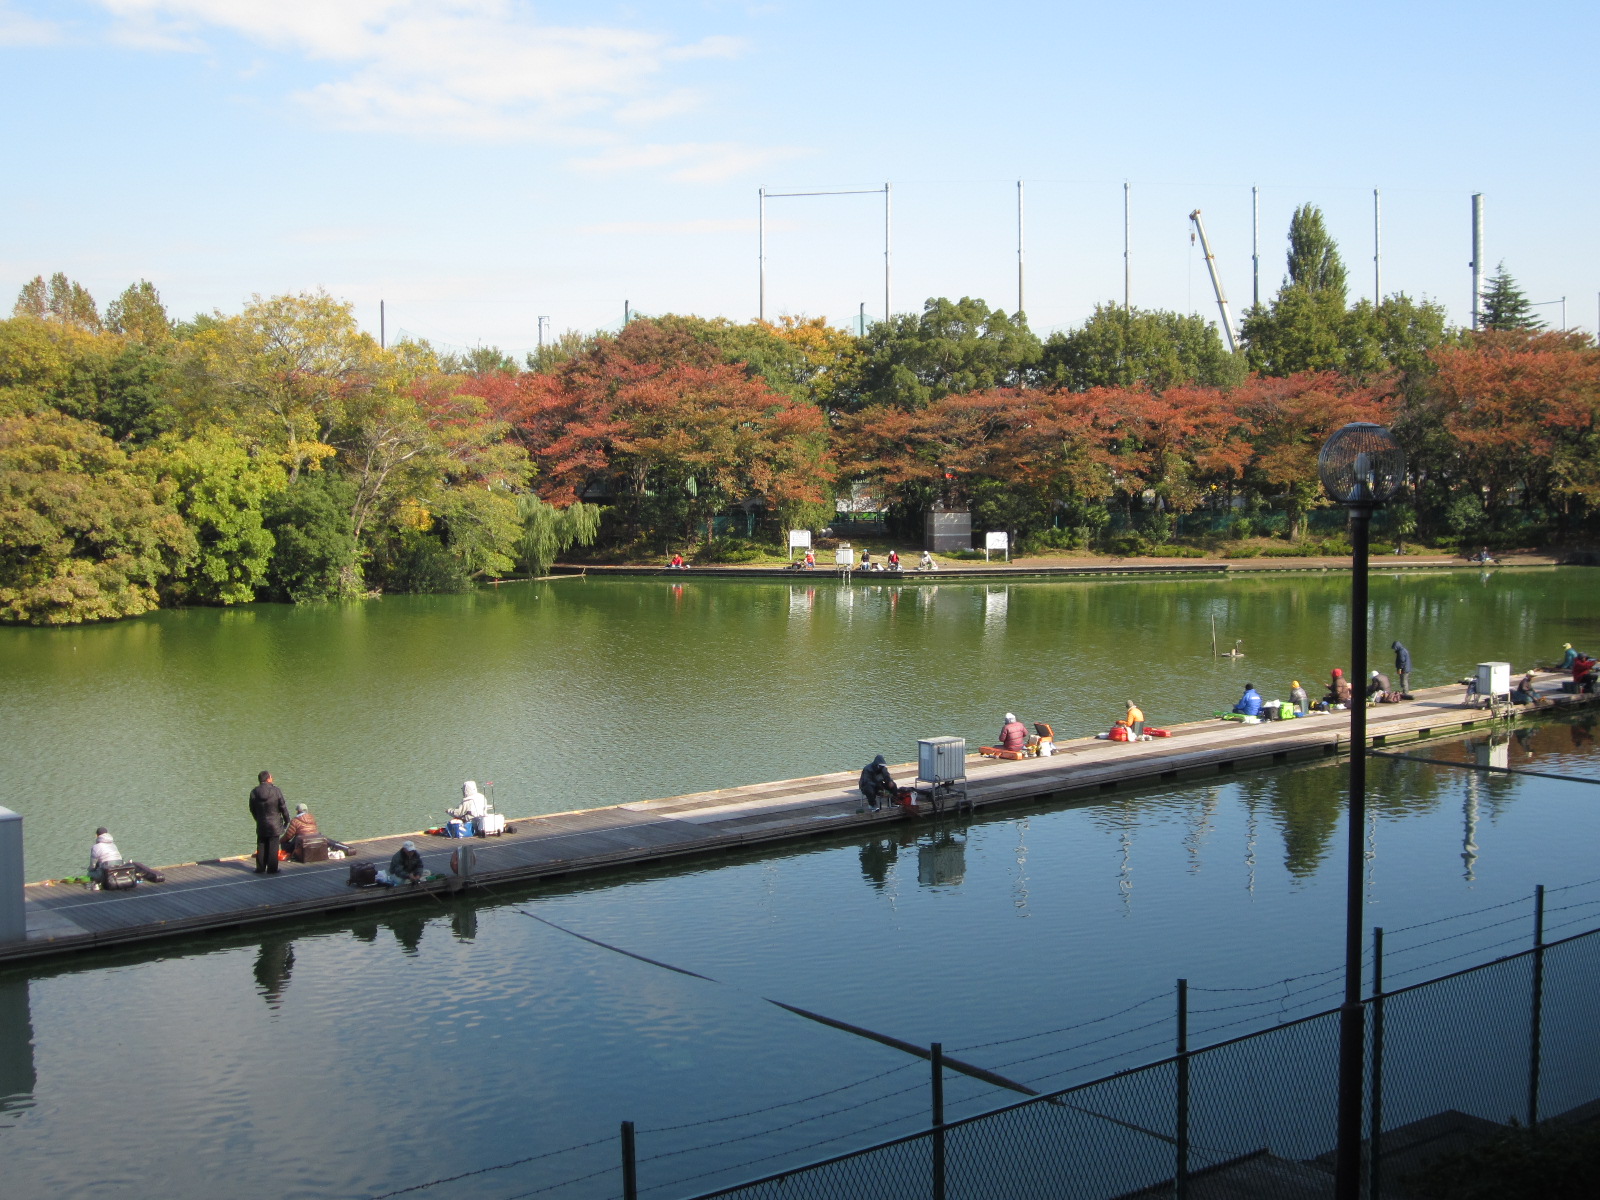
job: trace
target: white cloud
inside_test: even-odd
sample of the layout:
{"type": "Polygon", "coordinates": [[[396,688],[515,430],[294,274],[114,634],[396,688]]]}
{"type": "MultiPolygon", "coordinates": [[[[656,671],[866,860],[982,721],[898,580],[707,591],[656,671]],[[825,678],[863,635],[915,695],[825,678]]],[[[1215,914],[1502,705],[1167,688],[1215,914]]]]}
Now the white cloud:
{"type": "Polygon", "coordinates": [[[0,2],[0,46],[33,46],[53,44],[61,39],[61,30],[53,23],[13,11],[0,2]]]}
{"type": "Polygon", "coordinates": [[[299,93],[294,98],[342,128],[477,138],[520,138],[593,144],[610,140],[604,130],[614,122],[637,123],[676,117],[704,103],[698,93],[673,84],[667,77],[678,64],[736,56],[744,50],[740,40],[719,35],[685,43],[650,31],[604,26],[557,26],[537,23],[525,5],[507,0],[98,0],[118,21],[118,38],[156,49],[190,49],[208,34],[231,34],[256,44],[332,66],[334,76],[299,93]]]}

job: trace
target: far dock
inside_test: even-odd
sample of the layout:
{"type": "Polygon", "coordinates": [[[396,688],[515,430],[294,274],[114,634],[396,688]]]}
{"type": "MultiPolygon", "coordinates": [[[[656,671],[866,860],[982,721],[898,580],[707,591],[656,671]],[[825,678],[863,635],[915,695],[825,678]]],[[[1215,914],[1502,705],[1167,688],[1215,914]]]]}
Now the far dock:
{"type": "MultiPolygon", "coordinates": [[[[857,767],[848,771],[513,820],[514,835],[461,842],[412,833],[354,842],[360,861],[384,866],[403,840],[415,839],[430,870],[448,876],[451,850],[470,844],[477,856],[470,887],[525,884],[830,836],[863,834],[911,819],[897,812],[858,812],[857,767]]],[[[454,880],[397,888],[347,886],[351,860],[314,864],[285,863],[277,876],[257,877],[248,855],[162,868],[167,882],[114,893],[65,884],[29,884],[24,890],[26,939],[0,945],[0,964],[264,923],[362,912],[457,891],[454,880]]],[[[1081,738],[1059,743],[1056,756],[1008,762],[968,756],[969,796],[975,810],[1022,802],[1068,801],[1134,788],[1349,753],[1349,715],[1342,713],[1248,726],[1216,719],[1172,727],[1172,737],[1132,744],[1081,738]]],[[[1460,685],[1419,690],[1412,701],[1368,709],[1368,747],[1454,734],[1501,723],[1490,710],[1463,706],[1460,685]]],[[[1595,697],[1561,693],[1559,676],[1545,675],[1539,693],[1559,711],[1591,703],[1595,697]]],[[[915,763],[892,768],[897,780],[908,782],[917,772],[915,763]]]]}

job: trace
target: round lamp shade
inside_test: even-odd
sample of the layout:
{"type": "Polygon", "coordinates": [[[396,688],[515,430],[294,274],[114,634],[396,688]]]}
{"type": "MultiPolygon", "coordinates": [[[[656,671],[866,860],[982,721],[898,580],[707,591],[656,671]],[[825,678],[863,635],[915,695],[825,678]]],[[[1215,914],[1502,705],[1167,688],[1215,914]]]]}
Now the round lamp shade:
{"type": "Polygon", "coordinates": [[[1390,431],[1383,426],[1366,422],[1353,422],[1336,431],[1323,446],[1318,459],[1319,477],[1330,498],[1344,505],[1380,505],[1387,501],[1403,482],[1405,467],[1404,454],[1390,431]]]}

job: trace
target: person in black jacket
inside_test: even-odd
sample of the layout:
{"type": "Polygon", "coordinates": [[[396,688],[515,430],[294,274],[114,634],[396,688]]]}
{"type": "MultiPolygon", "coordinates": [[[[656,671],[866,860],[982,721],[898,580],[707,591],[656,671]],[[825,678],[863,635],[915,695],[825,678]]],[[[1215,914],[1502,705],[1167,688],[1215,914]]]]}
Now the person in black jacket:
{"type": "Polygon", "coordinates": [[[885,757],[880,753],[862,771],[857,785],[867,804],[874,811],[878,811],[882,804],[893,799],[897,792],[897,787],[887,767],[885,757]]]}
{"type": "Polygon", "coordinates": [[[1410,652],[1407,647],[1398,641],[1392,641],[1391,646],[1395,654],[1395,672],[1400,692],[1404,694],[1410,692],[1410,677],[1412,668],[1410,652]]]}
{"type": "Polygon", "coordinates": [[[284,797],[281,791],[274,783],[270,771],[259,772],[258,786],[251,791],[249,798],[249,810],[256,824],[257,844],[255,869],[257,874],[278,874],[280,841],[290,820],[284,797]]]}

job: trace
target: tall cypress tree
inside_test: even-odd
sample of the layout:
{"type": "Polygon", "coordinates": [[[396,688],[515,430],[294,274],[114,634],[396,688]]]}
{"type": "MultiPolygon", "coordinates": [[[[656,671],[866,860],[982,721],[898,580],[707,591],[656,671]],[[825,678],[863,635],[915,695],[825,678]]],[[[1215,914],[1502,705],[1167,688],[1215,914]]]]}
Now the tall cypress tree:
{"type": "Polygon", "coordinates": [[[1299,286],[1314,294],[1323,294],[1331,300],[1336,295],[1338,307],[1342,310],[1345,306],[1347,285],[1345,268],[1335,243],[1327,231],[1320,209],[1307,202],[1295,210],[1289,227],[1288,276],[1285,286],[1299,286]]]}
{"type": "Polygon", "coordinates": [[[1249,367],[1268,375],[1288,375],[1302,370],[1342,370],[1350,353],[1346,344],[1346,273],[1336,245],[1328,233],[1319,209],[1308,202],[1295,210],[1289,229],[1288,273],[1271,305],[1251,308],[1241,326],[1249,367]]]}
{"type": "Polygon", "coordinates": [[[1480,297],[1482,304],[1480,315],[1480,328],[1487,330],[1533,330],[1545,328],[1545,322],[1532,313],[1532,306],[1507,270],[1502,260],[1480,297]]]}

